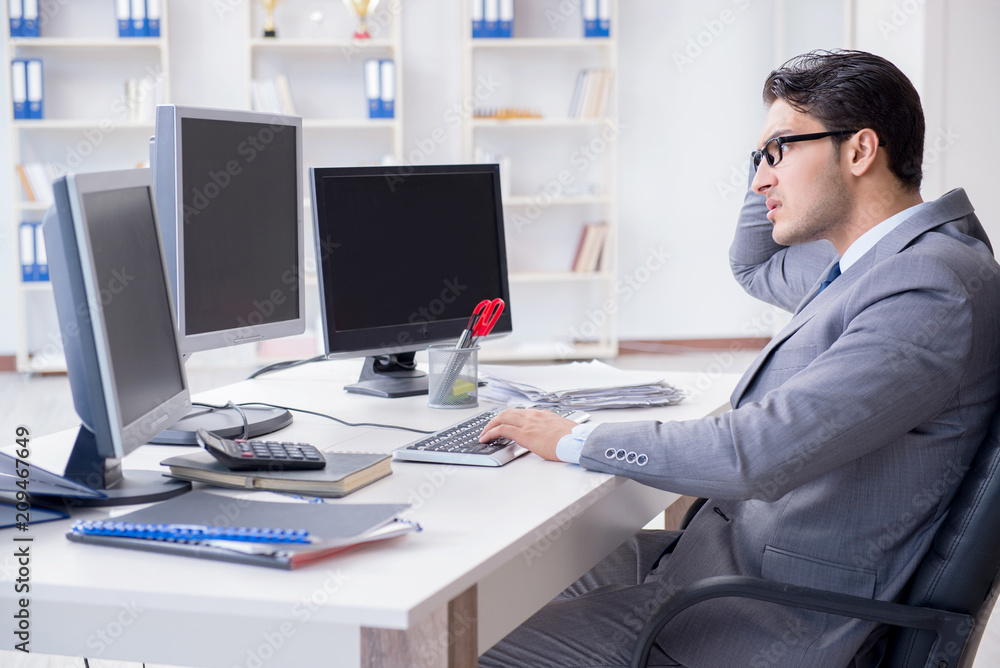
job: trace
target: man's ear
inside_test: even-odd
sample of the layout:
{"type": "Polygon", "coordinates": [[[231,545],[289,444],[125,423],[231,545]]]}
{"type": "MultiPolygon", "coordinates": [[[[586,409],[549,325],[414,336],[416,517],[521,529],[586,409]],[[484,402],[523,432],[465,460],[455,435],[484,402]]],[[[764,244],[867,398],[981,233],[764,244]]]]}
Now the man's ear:
{"type": "Polygon", "coordinates": [[[846,153],[851,173],[855,176],[861,176],[869,171],[874,163],[879,150],[879,138],[873,130],[866,128],[857,133],[846,142],[846,153]]]}

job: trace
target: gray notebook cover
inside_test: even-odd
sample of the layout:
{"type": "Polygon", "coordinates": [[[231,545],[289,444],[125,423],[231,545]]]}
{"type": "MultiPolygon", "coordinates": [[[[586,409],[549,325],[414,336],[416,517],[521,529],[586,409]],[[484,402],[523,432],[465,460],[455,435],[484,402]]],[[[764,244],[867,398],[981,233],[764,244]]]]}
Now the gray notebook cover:
{"type": "Polygon", "coordinates": [[[192,524],[213,526],[308,530],[311,536],[328,541],[327,545],[294,546],[288,545],[274,546],[274,554],[248,554],[209,545],[110,536],[90,535],[67,532],[67,538],[72,541],[97,544],[281,568],[293,568],[294,555],[363,542],[366,534],[393,521],[409,504],[290,503],[245,500],[199,491],[192,491],[180,496],[128,514],[115,517],[113,521],[150,524],[192,524]]]}

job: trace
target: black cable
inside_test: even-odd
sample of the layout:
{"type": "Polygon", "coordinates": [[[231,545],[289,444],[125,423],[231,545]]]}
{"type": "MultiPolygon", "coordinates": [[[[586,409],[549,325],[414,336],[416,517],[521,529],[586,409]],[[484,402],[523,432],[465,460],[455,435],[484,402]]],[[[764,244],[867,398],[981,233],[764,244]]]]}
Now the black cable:
{"type": "MultiPolygon", "coordinates": [[[[423,434],[433,434],[439,430],[422,430],[414,428],[396,425],[391,425],[379,423],[351,423],[333,416],[309,410],[278,405],[262,402],[245,402],[237,405],[240,406],[263,406],[309,414],[325,418],[350,427],[358,427],[365,426],[408,431],[423,434]]],[[[231,407],[229,406],[220,406],[197,402],[193,402],[192,405],[216,409],[223,409],[231,407]]]]}
{"type": "Polygon", "coordinates": [[[274,371],[286,369],[328,359],[325,355],[320,355],[312,358],[301,360],[288,360],[274,363],[259,369],[247,377],[247,381],[253,379],[261,375],[274,371]]]}
{"type": "Polygon", "coordinates": [[[240,407],[230,400],[227,404],[225,408],[231,408],[237,412],[240,416],[243,424],[242,440],[247,440],[249,437],[249,430],[248,421],[245,413],[240,407]]]}

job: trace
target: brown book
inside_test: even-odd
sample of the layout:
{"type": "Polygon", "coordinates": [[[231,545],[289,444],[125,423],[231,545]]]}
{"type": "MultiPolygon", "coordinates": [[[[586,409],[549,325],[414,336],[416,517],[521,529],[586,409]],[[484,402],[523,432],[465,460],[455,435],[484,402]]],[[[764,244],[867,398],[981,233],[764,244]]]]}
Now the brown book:
{"type": "Polygon", "coordinates": [[[371,453],[323,452],[327,462],[325,469],[284,471],[231,471],[206,452],[200,451],[192,454],[176,456],[163,460],[161,464],[170,467],[170,477],[224,487],[296,493],[316,496],[331,497],[343,496],[392,473],[389,455],[371,453]]]}
{"type": "Polygon", "coordinates": [[[26,200],[32,202],[37,201],[35,193],[31,187],[29,179],[23,164],[17,164],[16,169],[20,178],[24,191],[26,200]]]}

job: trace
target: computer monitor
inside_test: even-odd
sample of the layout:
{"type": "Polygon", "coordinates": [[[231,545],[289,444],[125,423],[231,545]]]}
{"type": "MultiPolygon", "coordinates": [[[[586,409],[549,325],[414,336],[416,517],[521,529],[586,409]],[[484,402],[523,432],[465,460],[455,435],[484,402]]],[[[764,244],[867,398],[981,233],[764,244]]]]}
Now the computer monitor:
{"type": "MultiPolygon", "coordinates": [[[[157,107],[151,155],[156,203],[162,225],[167,262],[175,304],[182,354],[299,334],[305,330],[303,247],[302,123],[300,117],[244,111],[165,105],[157,107]]],[[[195,444],[194,433],[201,426],[225,438],[243,435],[245,414],[249,437],[264,434],[287,425],[292,419],[288,411],[266,408],[243,408],[243,415],[233,410],[215,411],[196,407],[188,418],[156,438],[157,443],[195,444]]]]}
{"type": "Polygon", "coordinates": [[[107,494],[106,499],[84,501],[95,505],[158,501],[186,491],[191,485],[164,477],[160,471],[122,471],[120,459],[186,414],[190,407],[188,386],[178,344],[172,304],[148,169],[68,175],[53,182],[54,204],[44,217],[43,232],[74,405],[82,423],[64,476],[107,494]]]}
{"type": "Polygon", "coordinates": [[[311,168],[309,177],[318,260],[319,285],[326,354],[331,357],[368,356],[358,383],[345,387],[348,391],[390,397],[427,393],[427,376],[415,369],[414,352],[434,343],[458,340],[479,301],[500,297],[508,304],[493,330],[493,336],[512,332],[499,170],[496,164],[455,165],[333,168],[311,168]]]}

